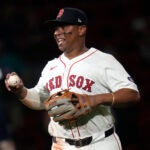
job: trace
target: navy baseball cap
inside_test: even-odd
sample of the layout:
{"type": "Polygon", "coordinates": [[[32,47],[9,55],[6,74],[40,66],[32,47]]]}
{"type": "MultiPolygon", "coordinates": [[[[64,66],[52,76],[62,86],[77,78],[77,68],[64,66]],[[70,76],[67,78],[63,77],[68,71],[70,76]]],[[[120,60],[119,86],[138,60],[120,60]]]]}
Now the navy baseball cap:
{"type": "Polygon", "coordinates": [[[56,19],[51,20],[47,20],[46,23],[47,24],[54,27],[60,25],[86,25],[87,27],[88,23],[87,17],[85,13],[85,12],[81,10],[76,8],[66,7],[61,9],[60,9],[57,15],[56,19]]]}

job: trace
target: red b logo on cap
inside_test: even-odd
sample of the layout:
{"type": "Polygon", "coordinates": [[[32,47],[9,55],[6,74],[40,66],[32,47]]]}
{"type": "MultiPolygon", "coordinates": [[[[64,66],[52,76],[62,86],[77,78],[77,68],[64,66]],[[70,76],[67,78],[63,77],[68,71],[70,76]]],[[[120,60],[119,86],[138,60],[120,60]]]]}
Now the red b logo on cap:
{"type": "Polygon", "coordinates": [[[60,9],[59,14],[58,12],[57,18],[59,18],[63,15],[64,11],[64,9],[60,9]]]}

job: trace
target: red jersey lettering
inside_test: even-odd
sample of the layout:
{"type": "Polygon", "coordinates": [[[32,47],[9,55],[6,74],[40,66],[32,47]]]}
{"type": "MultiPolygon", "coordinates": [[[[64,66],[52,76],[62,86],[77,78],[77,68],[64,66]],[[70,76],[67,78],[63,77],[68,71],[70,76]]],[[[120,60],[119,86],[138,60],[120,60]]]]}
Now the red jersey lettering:
{"type": "Polygon", "coordinates": [[[83,86],[84,78],[81,76],[80,75],[77,79],[76,83],[76,87],[79,88],[81,88],[83,86]]]}
{"type": "Polygon", "coordinates": [[[95,82],[91,80],[87,79],[85,79],[86,81],[86,85],[81,89],[87,90],[85,91],[91,92],[91,88],[92,86],[95,82]]]}

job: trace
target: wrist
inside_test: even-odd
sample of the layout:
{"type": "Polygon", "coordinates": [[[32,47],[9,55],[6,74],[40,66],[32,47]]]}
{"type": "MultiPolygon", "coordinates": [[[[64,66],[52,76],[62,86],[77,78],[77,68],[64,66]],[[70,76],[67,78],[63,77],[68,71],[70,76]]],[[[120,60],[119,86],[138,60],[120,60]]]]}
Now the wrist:
{"type": "Polygon", "coordinates": [[[115,97],[114,93],[110,93],[112,96],[112,101],[111,106],[113,106],[115,102],[115,97]]]}
{"type": "Polygon", "coordinates": [[[97,105],[109,105],[113,106],[115,102],[115,97],[114,93],[106,93],[104,94],[99,94],[94,96],[94,98],[96,102],[97,105]]]}
{"type": "Polygon", "coordinates": [[[20,89],[15,93],[18,99],[20,99],[20,100],[25,98],[27,94],[27,89],[24,87],[23,87],[20,89]]]}

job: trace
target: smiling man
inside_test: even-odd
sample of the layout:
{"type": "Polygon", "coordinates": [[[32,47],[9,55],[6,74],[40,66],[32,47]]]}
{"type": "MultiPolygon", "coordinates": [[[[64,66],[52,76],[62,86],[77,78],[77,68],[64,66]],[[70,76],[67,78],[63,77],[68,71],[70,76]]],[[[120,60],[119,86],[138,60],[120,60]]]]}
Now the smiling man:
{"type": "Polygon", "coordinates": [[[55,39],[59,49],[62,53],[59,57],[49,61],[45,66],[42,72],[38,82],[33,88],[29,89],[25,87],[22,79],[15,88],[10,86],[7,81],[14,72],[7,74],[5,82],[7,89],[15,94],[23,104],[32,109],[39,110],[46,109],[51,119],[48,128],[49,133],[53,138],[52,150],[76,150],[80,149],[85,150],[120,150],[122,149],[120,140],[115,130],[115,125],[114,127],[115,120],[110,107],[115,107],[124,106],[128,104],[133,104],[139,102],[140,96],[137,86],[133,81],[123,66],[111,55],[103,52],[93,47],[89,48],[86,46],[85,41],[88,23],[86,14],[83,11],[76,8],[68,8],[68,7],[60,10],[55,20],[47,20],[48,27],[54,29],[54,39],[55,39]]]}

